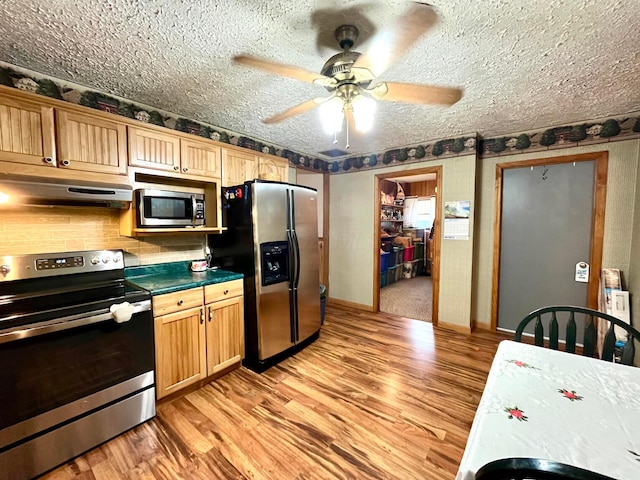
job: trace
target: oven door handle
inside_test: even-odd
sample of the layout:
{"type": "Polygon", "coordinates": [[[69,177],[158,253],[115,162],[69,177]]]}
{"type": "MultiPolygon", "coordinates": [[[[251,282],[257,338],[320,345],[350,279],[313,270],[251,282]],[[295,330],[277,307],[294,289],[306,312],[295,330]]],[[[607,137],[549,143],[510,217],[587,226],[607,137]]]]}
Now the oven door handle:
{"type": "MultiPolygon", "coordinates": [[[[28,328],[19,327],[0,334],[0,344],[2,344],[18,340],[66,330],[103,322],[110,320],[115,322],[113,314],[109,311],[89,316],[74,316],[56,319],[51,321],[40,323],[28,328]]],[[[133,308],[133,314],[151,310],[151,303],[149,299],[144,301],[132,304],[133,308]]]]}

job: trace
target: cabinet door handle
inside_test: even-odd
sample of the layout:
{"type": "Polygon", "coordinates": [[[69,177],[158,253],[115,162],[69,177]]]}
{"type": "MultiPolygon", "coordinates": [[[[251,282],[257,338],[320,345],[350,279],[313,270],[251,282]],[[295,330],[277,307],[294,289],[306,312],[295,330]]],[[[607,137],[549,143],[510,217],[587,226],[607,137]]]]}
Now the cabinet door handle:
{"type": "Polygon", "coordinates": [[[228,288],[227,290],[226,288],[223,293],[225,294],[223,295],[227,295],[229,292],[228,288]]]}
{"type": "Polygon", "coordinates": [[[70,166],[70,161],[65,159],[61,161],[61,165],[64,167],[66,167],[70,166]]]}
{"type": "Polygon", "coordinates": [[[173,168],[176,172],[177,170],[178,172],[179,168],[178,166],[174,166],[173,168]]]}
{"type": "Polygon", "coordinates": [[[200,310],[200,324],[204,324],[204,312],[202,308],[200,310]]]}
{"type": "Polygon", "coordinates": [[[51,157],[45,157],[44,160],[45,163],[49,164],[53,164],[53,158],[51,157]]]}
{"type": "Polygon", "coordinates": [[[210,323],[213,317],[213,311],[210,307],[209,312],[209,321],[210,323]]]}
{"type": "Polygon", "coordinates": [[[183,299],[179,299],[177,303],[177,305],[181,306],[182,304],[183,306],[184,301],[183,299]]]}
{"type": "Polygon", "coordinates": [[[187,166],[186,168],[185,166],[182,170],[183,172],[187,172],[188,170],[187,166]]]}

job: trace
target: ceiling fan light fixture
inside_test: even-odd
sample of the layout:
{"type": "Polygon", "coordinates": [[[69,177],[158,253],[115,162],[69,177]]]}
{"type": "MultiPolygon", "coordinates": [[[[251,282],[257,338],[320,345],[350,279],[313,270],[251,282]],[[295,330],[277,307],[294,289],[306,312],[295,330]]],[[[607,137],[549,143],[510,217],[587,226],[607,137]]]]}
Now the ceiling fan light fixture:
{"type": "Polygon", "coordinates": [[[361,95],[357,95],[351,102],[351,108],[352,108],[355,125],[356,130],[363,133],[370,131],[373,125],[374,115],[376,108],[376,102],[371,98],[361,95]]]}
{"type": "Polygon", "coordinates": [[[336,96],[321,104],[319,108],[319,113],[323,128],[327,134],[333,134],[341,131],[344,118],[343,103],[342,99],[336,96]]]}

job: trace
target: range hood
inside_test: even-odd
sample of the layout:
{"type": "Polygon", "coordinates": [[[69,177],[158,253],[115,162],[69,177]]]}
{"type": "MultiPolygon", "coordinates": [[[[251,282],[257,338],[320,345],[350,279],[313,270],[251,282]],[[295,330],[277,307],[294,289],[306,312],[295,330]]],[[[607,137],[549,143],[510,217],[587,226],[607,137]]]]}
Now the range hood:
{"type": "Polygon", "coordinates": [[[128,208],[132,200],[132,187],[128,185],[50,178],[32,177],[13,175],[0,176],[0,204],[7,205],[57,205],[80,206],[99,206],[113,208],[128,208]]]}

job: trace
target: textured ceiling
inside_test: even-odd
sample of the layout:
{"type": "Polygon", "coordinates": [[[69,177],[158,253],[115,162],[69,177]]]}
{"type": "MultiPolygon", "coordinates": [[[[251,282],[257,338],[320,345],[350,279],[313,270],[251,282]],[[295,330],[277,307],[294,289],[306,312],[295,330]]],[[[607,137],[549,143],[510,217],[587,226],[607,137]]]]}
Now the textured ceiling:
{"type": "MultiPolygon", "coordinates": [[[[358,26],[363,41],[405,9],[405,1],[265,0],[260,1],[238,0],[99,0],[1,0],[0,5],[0,60],[157,107],[311,155],[333,148],[332,139],[321,130],[316,110],[273,125],[263,125],[260,120],[325,92],[324,88],[231,64],[231,57],[243,52],[318,72],[326,59],[338,51],[333,38],[334,28],[347,22],[358,26]]],[[[440,13],[440,22],[414,45],[410,52],[382,75],[383,80],[464,87],[464,98],[451,108],[379,102],[374,129],[368,135],[351,138],[351,154],[367,153],[475,131],[486,137],[640,111],[640,50],[638,46],[639,0],[431,0],[440,13]]],[[[344,148],[344,138],[340,138],[337,147],[344,148]]]]}

